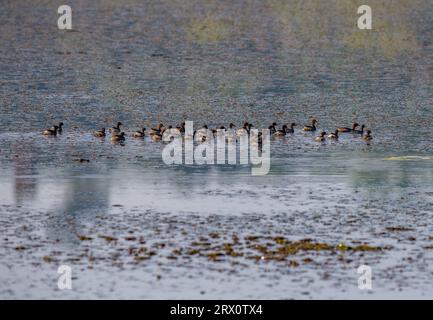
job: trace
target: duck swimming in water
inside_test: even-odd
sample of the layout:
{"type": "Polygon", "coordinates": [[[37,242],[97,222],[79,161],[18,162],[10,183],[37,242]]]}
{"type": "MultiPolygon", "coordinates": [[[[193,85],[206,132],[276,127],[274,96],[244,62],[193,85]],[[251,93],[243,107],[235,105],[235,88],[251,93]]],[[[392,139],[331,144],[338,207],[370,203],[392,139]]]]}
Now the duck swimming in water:
{"type": "Polygon", "coordinates": [[[277,132],[276,125],[277,127],[277,123],[275,122],[274,122],[267,128],[270,130],[270,134],[272,135],[276,133],[277,132]]]}
{"type": "Polygon", "coordinates": [[[296,126],[296,123],[291,123],[290,127],[286,129],[286,133],[294,133],[294,126],[296,126]]]}
{"type": "Polygon", "coordinates": [[[325,135],[326,137],[326,132],[321,132],[321,134],[319,136],[315,137],[314,141],[319,142],[324,142],[326,140],[325,135]]]}
{"type": "Polygon", "coordinates": [[[120,133],[121,131],[120,127],[123,125],[121,122],[118,122],[116,126],[112,127],[111,131],[114,133],[120,133]]]}
{"type": "MultiPolygon", "coordinates": [[[[159,132],[155,132],[152,134],[150,136],[153,141],[158,142],[162,140],[164,132],[166,131],[166,128],[161,124],[159,125],[162,125],[158,127],[160,127],[160,131],[159,132]]],[[[172,126],[169,126],[168,128],[169,130],[172,129],[172,126]]]]}
{"type": "Polygon", "coordinates": [[[228,142],[232,142],[236,141],[237,132],[236,131],[236,126],[232,123],[230,123],[226,133],[226,138],[228,142]]]}
{"type": "Polygon", "coordinates": [[[303,131],[316,131],[317,127],[316,129],[317,120],[313,118],[311,121],[311,125],[306,125],[304,126],[303,131]]]}
{"type": "Polygon", "coordinates": [[[106,133],[105,128],[103,128],[101,129],[96,131],[92,134],[96,137],[105,137],[106,135],[106,133]]]}
{"type": "Polygon", "coordinates": [[[339,136],[339,132],[337,128],[334,133],[331,133],[327,136],[329,139],[338,140],[339,136]]]}
{"type": "Polygon", "coordinates": [[[58,131],[58,126],[54,126],[53,128],[47,129],[43,131],[43,135],[50,136],[56,136],[58,131]]]}
{"type": "Polygon", "coordinates": [[[339,127],[337,130],[341,133],[354,132],[357,126],[358,128],[359,124],[357,123],[353,123],[352,128],[344,127],[339,127]]]}
{"type": "Polygon", "coordinates": [[[185,122],[182,122],[180,126],[177,127],[179,130],[182,135],[185,131],[185,122]]]}
{"type": "Polygon", "coordinates": [[[145,136],[145,132],[146,128],[144,127],[143,126],[142,130],[139,130],[133,133],[133,137],[136,138],[141,138],[145,136]]]}
{"type": "Polygon", "coordinates": [[[363,135],[364,134],[364,130],[365,126],[364,124],[361,126],[361,130],[353,130],[353,133],[359,134],[363,135]]]}
{"type": "MultiPolygon", "coordinates": [[[[60,122],[58,125],[57,133],[60,134],[62,134],[62,129],[63,131],[62,127],[64,126],[63,122],[60,122]]],[[[54,126],[50,128],[52,129],[50,130],[54,130],[54,126]]]]}
{"type": "Polygon", "coordinates": [[[275,131],[274,136],[278,136],[282,137],[286,135],[287,131],[287,125],[283,125],[281,130],[276,130],[276,133],[275,131]]]}
{"type": "Polygon", "coordinates": [[[162,140],[162,134],[158,133],[155,133],[151,135],[151,139],[156,142],[158,142],[162,140]]]}
{"type": "Polygon", "coordinates": [[[371,132],[369,129],[366,134],[362,136],[362,139],[366,141],[370,141],[374,138],[371,136],[371,132]]]}
{"type": "Polygon", "coordinates": [[[162,129],[163,131],[164,125],[161,123],[159,123],[155,128],[151,128],[149,131],[149,135],[157,134],[161,134],[162,129]]]}
{"type": "Polygon", "coordinates": [[[125,141],[125,134],[126,133],[122,132],[118,134],[113,134],[111,138],[111,141],[116,142],[120,142],[125,141]]]}

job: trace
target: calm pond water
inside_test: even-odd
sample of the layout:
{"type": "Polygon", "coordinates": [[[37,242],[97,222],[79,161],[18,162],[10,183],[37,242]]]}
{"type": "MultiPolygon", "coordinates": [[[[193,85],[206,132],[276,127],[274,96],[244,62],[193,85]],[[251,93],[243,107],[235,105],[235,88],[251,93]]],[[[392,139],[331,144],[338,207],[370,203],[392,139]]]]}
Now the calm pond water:
{"type": "Polygon", "coordinates": [[[433,4],[430,0],[369,1],[373,11],[373,31],[357,30],[357,1],[241,1],[103,1],[70,1],[73,12],[73,31],[57,30],[57,1],[0,1],[0,298],[63,298],[203,299],[433,298],[433,135],[433,4]],[[212,127],[248,121],[263,129],[273,122],[299,124],[294,135],[271,141],[271,169],[267,176],[251,176],[250,166],[166,166],[161,158],[162,144],[128,137],[123,146],[92,137],[93,130],[123,122],[127,133],[162,122],[175,125],[186,120],[212,127]],[[355,135],[344,134],[338,142],[315,143],[312,134],[299,131],[311,115],[318,119],[320,130],[330,131],[357,121],[372,130],[373,140],[368,144],[355,135]],[[73,290],[57,289],[57,267],[62,264],[71,265],[73,290]],[[373,290],[359,290],[357,268],[366,263],[373,271],[373,290]],[[41,130],[61,121],[65,122],[64,134],[55,138],[42,137],[41,130]],[[90,163],[76,162],[82,158],[90,163]]]}

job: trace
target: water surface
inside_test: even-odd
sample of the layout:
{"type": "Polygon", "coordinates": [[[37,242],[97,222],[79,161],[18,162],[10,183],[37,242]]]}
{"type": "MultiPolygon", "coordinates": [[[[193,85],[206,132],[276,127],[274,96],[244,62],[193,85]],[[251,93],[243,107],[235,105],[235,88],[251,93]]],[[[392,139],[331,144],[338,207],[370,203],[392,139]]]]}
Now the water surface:
{"type": "Polygon", "coordinates": [[[74,31],[57,31],[57,1],[1,1],[0,21],[0,297],[7,299],[23,298],[215,298],[282,298],[431,298],[433,281],[432,273],[433,157],[432,143],[433,97],[432,89],[433,7],[431,1],[371,1],[374,16],[372,32],[356,29],[356,1],[206,1],[72,1],[74,31]],[[251,176],[250,166],[166,166],[161,159],[162,144],[128,138],[124,146],[91,137],[92,130],[122,121],[127,133],[161,122],[174,125],[186,120],[211,127],[249,121],[260,129],[275,121],[279,124],[298,122],[296,134],[271,141],[271,170],[267,176],[251,176]],[[310,115],[319,119],[319,129],[329,131],[356,121],[371,129],[374,139],[369,145],[354,135],[343,135],[338,143],[315,144],[312,134],[299,131],[310,115]],[[309,240],[331,246],[332,250],[302,250],[280,260],[267,258],[260,246],[279,246],[279,236],[289,241],[309,240]],[[57,287],[57,268],[62,263],[73,268],[73,291],[60,291],[57,287]],[[359,291],[357,267],[367,263],[373,270],[373,290],[359,291]],[[64,134],[56,138],[41,137],[41,130],[60,121],[66,123],[64,134]],[[382,250],[338,250],[344,245],[353,248],[363,244],[382,250]],[[243,255],[230,254],[227,244],[243,255]],[[89,159],[90,163],[79,163],[76,159],[89,159]]]}

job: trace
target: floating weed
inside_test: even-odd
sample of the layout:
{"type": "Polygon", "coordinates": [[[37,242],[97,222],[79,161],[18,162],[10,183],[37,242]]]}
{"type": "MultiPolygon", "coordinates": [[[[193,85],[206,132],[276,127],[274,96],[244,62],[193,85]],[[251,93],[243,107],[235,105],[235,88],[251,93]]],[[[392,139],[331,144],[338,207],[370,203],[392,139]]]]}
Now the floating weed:
{"type": "Polygon", "coordinates": [[[180,249],[174,249],[173,251],[172,249],[172,254],[179,255],[183,254],[182,253],[182,250],[180,249]]]}
{"type": "Polygon", "coordinates": [[[247,237],[246,235],[245,240],[250,241],[256,241],[260,239],[260,236],[256,236],[250,235],[248,236],[247,237]]]}
{"type": "Polygon", "coordinates": [[[117,241],[117,238],[111,236],[107,236],[101,235],[99,237],[105,240],[110,243],[111,242],[117,241]]]}
{"type": "Polygon", "coordinates": [[[53,262],[54,259],[50,256],[44,256],[43,259],[43,261],[49,263],[53,262]]]}
{"type": "Polygon", "coordinates": [[[311,242],[308,238],[307,240],[303,240],[292,242],[288,242],[278,248],[277,249],[277,253],[285,255],[292,255],[297,253],[302,250],[305,251],[317,251],[332,250],[333,248],[332,246],[325,243],[319,243],[311,242]]]}
{"type": "Polygon", "coordinates": [[[287,243],[287,241],[284,237],[278,236],[276,237],[273,238],[273,239],[277,244],[281,244],[282,245],[287,243]]]}
{"type": "Polygon", "coordinates": [[[192,249],[188,251],[187,254],[190,255],[195,255],[200,253],[200,250],[194,249],[192,249]]]}
{"type": "Polygon", "coordinates": [[[139,248],[138,253],[144,253],[148,251],[148,248],[143,246],[144,247],[141,247],[139,248]]]}
{"type": "Polygon", "coordinates": [[[399,227],[387,227],[386,230],[392,232],[398,232],[413,231],[414,229],[401,226],[397,226],[399,227]]]}
{"type": "Polygon", "coordinates": [[[258,255],[250,255],[245,257],[248,259],[250,259],[258,261],[262,259],[262,256],[258,255]]]}
{"type": "Polygon", "coordinates": [[[124,238],[126,241],[135,241],[137,238],[133,236],[128,236],[124,238]]]}
{"type": "Polygon", "coordinates": [[[209,242],[193,242],[192,241],[191,246],[200,246],[207,247],[211,246],[211,243],[209,242]]]}
{"type": "Polygon", "coordinates": [[[223,250],[225,251],[226,255],[233,256],[231,257],[236,257],[243,256],[243,253],[239,252],[235,252],[235,251],[232,244],[228,243],[224,243],[223,246],[223,250]]]}
{"type": "Polygon", "coordinates": [[[239,237],[235,234],[233,234],[232,237],[232,239],[235,244],[239,243],[239,237]]]}
{"type": "Polygon", "coordinates": [[[264,254],[267,254],[269,251],[267,246],[258,244],[256,244],[251,247],[252,248],[264,254]]]}
{"type": "Polygon", "coordinates": [[[221,236],[217,233],[215,231],[214,233],[210,233],[209,236],[213,239],[217,239],[221,236]]]}
{"type": "Polygon", "coordinates": [[[79,235],[78,237],[80,241],[89,241],[93,239],[93,238],[85,236],[86,235],[79,235]]]}
{"type": "Polygon", "coordinates": [[[134,258],[135,261],[138,262],[145,260],[147,260],[151,258],[148,256],[143,256],[135,255],[134,258]]]}
{"type": "Polygon", "coordinates": [[[370,246],[366,244],[362,244],[352,248],[350,248],[350,250],[357,251],[380,251],[387,248],[370,246]]]}
{"type": "Polygon", "coordinates": [[[224,255],[220,252],[212,252],[207,254],[208,259],[212,261],[220,261],[223,259],[219,259],[224,255]]]}
{"type": "Polygon", "coordinates": [[[341,243],[337,245],[337,249],[341,251],[346,251],[350,248],[346,245],[341,243]]]}
{"type": "Polygon", "coordinates": [[[290,260],[288,264],[289,267],[298,267],[299,265],[299,263],[298,262],[294,260],[290,260]]]}
{"type": "Polygon", "coordinates": [[[379,247],[371,246],[366,244],[362,244],[354,247],[348,246],[344,244],[338,244],[336,247],[337,250],[342,251],[379,251],[385,249],[381,247],[379,247]]]}

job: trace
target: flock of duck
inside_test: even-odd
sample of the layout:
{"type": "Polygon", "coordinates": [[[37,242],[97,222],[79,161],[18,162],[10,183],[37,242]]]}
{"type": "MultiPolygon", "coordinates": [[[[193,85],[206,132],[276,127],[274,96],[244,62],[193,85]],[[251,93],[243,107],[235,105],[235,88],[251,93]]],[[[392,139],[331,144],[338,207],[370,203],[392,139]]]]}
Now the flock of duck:
{"type": "MultiPolygon", "coordinates": [[[[339,133],[350,133],[358,135],[364,140],[369,141],[373,139],[370,130],[364,131],[365,125],[360,126],[358,123],[353,123],[351,127],[342,127],[336,128],[334,132],[328,134],[324,131],[314,138],[314,141],[319,142],[323,142],[329,139],[335,141],[339,139],[339,133]]],[[[149,129],[147,135],[154,141],[161,141],[164,133],[167,129],[176,130],[183,136],[185,133],[185,122],[173,128],[172,126],[165,127],[161,122],[156,127],[149,129]]],[[[289,125],[284,124],[281,129],[277,129],[277,123],[273,122],[268,128],[271,135],[276,136],[283,137],[289,134],[294,134],[295,132],[294,128],[297,124],[293,123],[289,125]]],[[[111,132],[111,140],[114,142],[121,142],[126,140],[126,134],[121,129],[122,123],[120,121],[108,131],[111,132]]],[[[232,123],[229,124],[229,130],[234,131],[238,137],[242,134],[249,134],[253,126],[250,122],[245,122],[243,126],[239,129],[232,123]]],[[[61,123],[43,131],[43,135],[52,136],[56,136],[63,133],[63,122],[59,122],[61,123]]],[[[310,118],[309,124],[303,126],[302,131],[313,132],[317,131],[317,127],[318,121],[314,118],[310,118]]],[[[132,133],[132,137],[137,138],[142,138],[146,136],[146,128],[143,128],[132,133]]],[[[107,135],[105,127],[94,132],[93,135],[98,138],[103,138],[107,135]]],[[[226,130],[225,126],[221,126],[216,129],[211,130],[214,136],[218,133],[217,129],[226,130]]],[[[207,125],[204,125],[201,130],[209,130],[207,125]]],[[[261,132],[259,132],[259,140],[261,140],[261,132]]],[[[202,141],[205,141],[205,136],[202,136],[202,141]]],[[[195,136],[196,131],[194,131],[195,136]]]]}

